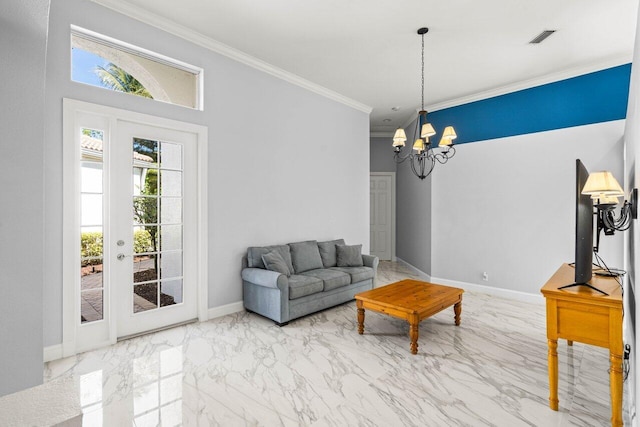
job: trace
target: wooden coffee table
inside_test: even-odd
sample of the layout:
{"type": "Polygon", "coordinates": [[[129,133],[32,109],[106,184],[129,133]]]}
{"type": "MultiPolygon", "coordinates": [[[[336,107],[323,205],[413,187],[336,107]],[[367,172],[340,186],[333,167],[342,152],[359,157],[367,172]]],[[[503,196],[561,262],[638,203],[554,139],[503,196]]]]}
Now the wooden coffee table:
{"type": "Polygon", "coordinates": [[[434,284],[420,281],[407,279],[355,295],[357,307],[358,333],[363,335],[364,327],[365,309],[385,314],[409,321],[410,328],[410,337],[411,341],[410,348],[412,354],[416,354],[418,348],[419,326],[420,321],[454,305],[455,325],[459,326],[462,307],[462,289],[434,284]]]}

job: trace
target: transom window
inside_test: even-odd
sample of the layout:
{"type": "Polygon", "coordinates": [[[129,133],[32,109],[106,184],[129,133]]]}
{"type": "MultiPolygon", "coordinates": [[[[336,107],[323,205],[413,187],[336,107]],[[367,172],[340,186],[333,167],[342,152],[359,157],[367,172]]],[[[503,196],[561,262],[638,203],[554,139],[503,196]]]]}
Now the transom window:
{"type": "Polygon", "coordinates": [[[202,69],[126,43],[72,25],[71,34],[72,80],[78,82],[116,91],[123,92],[160,101],[202,110],[202,69]]]}

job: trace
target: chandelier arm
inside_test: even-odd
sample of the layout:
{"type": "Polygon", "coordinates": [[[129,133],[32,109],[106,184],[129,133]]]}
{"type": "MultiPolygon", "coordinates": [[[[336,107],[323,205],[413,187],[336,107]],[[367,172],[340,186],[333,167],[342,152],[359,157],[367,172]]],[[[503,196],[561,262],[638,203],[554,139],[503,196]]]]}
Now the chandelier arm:
{"type": "Polygon", "coordinates": [[[429,170],[425,176],[429,176],[432,172],[434,169],[435,165],[435,161],[433,157],[432,157],[428,160],[430,160],[430,165],[429,170]]]}
{"type": "Polygon", "coordinates": [[[447,158],[450,159],[454,157],[456,153],[456,151],[455,146],[451,145],[447,151],[446,154],[447,154],[447,158]],[[450,155],[448,154],[451,153],[450,155]]]}
{"type": "Polygon", "coordinates": [[[395,153],[394,156],[394,161],[398,164],[400,164],[404,162],[412,156],[411,152],[410,154],[409,152],[406,156],[402,156],[398,153],[395,153]]]}
{"type": "Polygon", "coordinates": [[[422,179],[416,168],[415,163],[415,158],[412,156],[410,163],[411,164],[411,168],[414,174],[421,179],[422,179]]]}

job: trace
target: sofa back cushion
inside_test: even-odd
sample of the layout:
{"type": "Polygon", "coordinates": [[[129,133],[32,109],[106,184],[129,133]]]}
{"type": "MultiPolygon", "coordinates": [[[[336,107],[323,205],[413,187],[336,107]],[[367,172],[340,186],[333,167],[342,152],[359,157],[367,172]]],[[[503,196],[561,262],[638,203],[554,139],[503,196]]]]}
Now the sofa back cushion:
{"type": "Polygon", "coordinates": [[[363,266],[363,261],[361,251],[362,245],[354,245],[350,246],[346,245],[336,245],[337,261],[337,267],[358,267],[363,266]]]}
{"type": "Polygon", "coordinates": [[[267,269],[262,259],[262,255],[263,255],[274,250],[278,252],[286,263],[291,275],[294,273],[289,245],[273,245],[275,246],[259,247],[249,247],[247,253],[247,263],[249,268],[258,268],[267,269]]]}
{"type": "Polygon", "coordinates": [[[337,266],[336,247],[337,244],[341,245],[345,245],[344,239],[339,239],[330,241],[322,242],[318,242],[318,246],[323,265],[326,268],[333,267],[337,266]]]}
{"type": "Polygon", "coordinates": [[[318,247],[317,241],[312,240],[303,242],[289,243],[293,268],[295,273],[301,273],[310,270],[324,268],[318,247]]]}

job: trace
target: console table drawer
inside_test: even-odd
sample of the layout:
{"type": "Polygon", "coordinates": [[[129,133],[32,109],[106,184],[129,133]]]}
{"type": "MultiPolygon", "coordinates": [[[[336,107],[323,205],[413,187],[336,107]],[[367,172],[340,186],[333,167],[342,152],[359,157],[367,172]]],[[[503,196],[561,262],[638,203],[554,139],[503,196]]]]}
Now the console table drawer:
{"type": "Polygon", "coordinates": [[[579,303],[557,300],[557,337],[562,338],[602,347],[609,347],[609,333],[610,329],[609,320],[610,314],[608,308],[579,303]]]}

